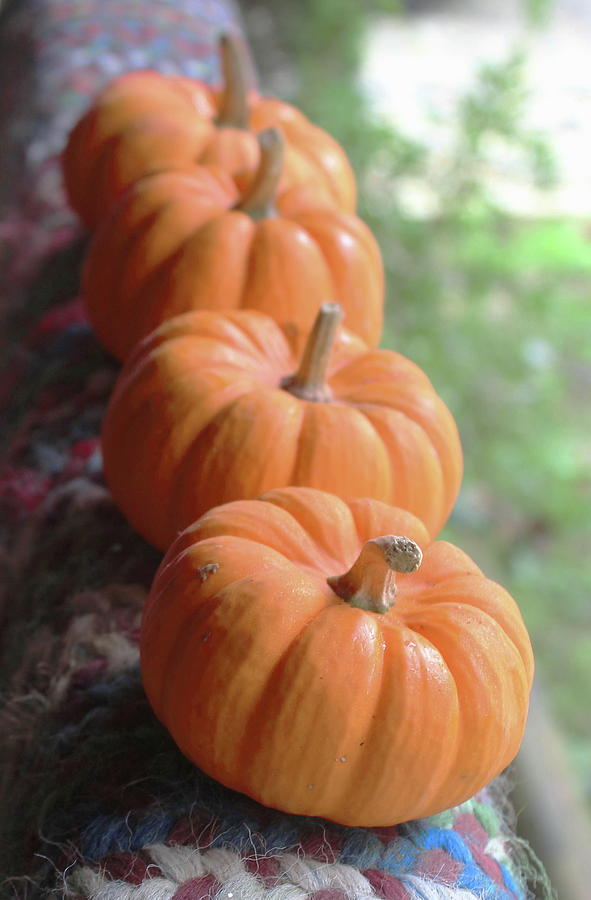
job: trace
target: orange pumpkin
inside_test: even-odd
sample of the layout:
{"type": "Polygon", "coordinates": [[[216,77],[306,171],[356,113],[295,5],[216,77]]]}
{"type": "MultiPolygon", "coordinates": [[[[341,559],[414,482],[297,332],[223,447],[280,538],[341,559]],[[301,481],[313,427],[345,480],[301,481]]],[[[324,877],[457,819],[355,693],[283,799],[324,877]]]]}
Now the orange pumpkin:
{"type": "Polygon", "coordinates": [[[431,543],[423,524],[406,512],[366,498],[347,501],[314,489],[287,488],[212,509],[177,538],[159,568],[146,606],[141,631],[141,663],[145,688],[154,710],[185,755],[218,781],[267,805],[292,813],[319,816],[351,826],[384,826],[437,813],[471,797],[511,762],[519,747],[525,724],[533,671],[532,649],[516,603],[502,587],[487,579],[466,553],[446,542],[431,543]]]}
{"type": "Polygon", "coordinates": [[[226,35],[220,41],[220,52],[224,86],[215,90],[202,82],[184,77],[162,75],[154,71],[137,71],[119,77],[106,87],[72,131],[62,158],[64,179],[69,201],[88,228],[94,229],[129,183],[148,174],[179,167],[218,164],[246,186],[256,170],[260,154],[255,133],[270,127],[279,127],[287,142],[285,185],[313,183],[327,200],[348,211],[354,211],[356,199],[355,180],[344,151],[326,132],[315,126],[294,107],[272,98],[262,98],[255,91],[247,92],[246,65],[242,49],[236,38],[226,35]]]}
{"type": "Polygon", "coordinates": [[[277,196],[277,184],[281,171],[283,141],[278,131],[270,130],[261,134],[262,158],[257,179],[242,199],[230,177],[221,172],[200,168],[193,173],[169,172],[139,180],[97,231],[83,272],[83,291],[91,322],[101,344],[122,360],[142,337],[175,314],[198,308],[227,309],[242,307],[259,309],[283,323],[292,323],[299,328],[310,328],[322,300],[339,302],[345,310],[345,324],[374,346],[381,340],[383,309],[383,269],[378,245],[365,224],[356,216],[322,205],[309,189],[293,189],[277,196]]]}
{"type": "Polygon", "coordinates": [[[155,545],[165,550],[179,531],[218,503],[256,497],[265,490],[292,484],[319,488],[343,496],[369,496],[404,507],[422,518],[431,534],[437,533],[451,511],[462,477],[462,454],[455,421],[422,370],[400,354],[386,350],[369,350],[361,340],[342,328],[335,338],[340,310],[334,303],[323,306],[300,361],[297,334],[291,341],[273,320],[257,311],[197,312],[170,319],[138,346],[121,373],[105,416],[102,440],[105,475],[116,502],[137,531],[155,545]]]}

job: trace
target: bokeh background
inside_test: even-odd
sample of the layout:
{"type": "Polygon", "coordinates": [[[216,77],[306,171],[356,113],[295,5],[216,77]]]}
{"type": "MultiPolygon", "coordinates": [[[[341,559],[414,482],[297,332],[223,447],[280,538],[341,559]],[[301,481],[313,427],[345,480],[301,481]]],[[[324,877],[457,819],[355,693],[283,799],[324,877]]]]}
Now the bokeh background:
{"type": "Polygon", "coordinates": [[[264,89],[297,103],[309,116],[335,135],[350,155],[360,184],[360,213],[379,239],[388,271],[388,314],[384,345],[407,354],[425,369],[457,417],[465,451],[466,471],[462,494],[444,536],[466,549],[490,576],[504,584],[520,603],[535,645],[540,685],[564,738],[578,793],[591,806],[591,289],[591,17],[591,0],[406,0],[405,5],[386,0],[245,0],[242,4],[264,89]]]}

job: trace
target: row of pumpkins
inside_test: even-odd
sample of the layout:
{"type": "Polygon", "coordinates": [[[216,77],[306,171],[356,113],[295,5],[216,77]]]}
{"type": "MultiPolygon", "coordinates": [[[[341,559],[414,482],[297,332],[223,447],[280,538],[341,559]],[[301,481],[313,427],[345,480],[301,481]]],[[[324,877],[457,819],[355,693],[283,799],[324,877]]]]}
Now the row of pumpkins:
{"type": "Polygon", "coordinates": [[[244,50],[237,38],[224,36],[219,43],[224,84],[218,91],[192,79],[144,71],[123,75],[107,87],[72,131],[62,158],[70,203],[93,234],[83,273],[83,291],[96,337],[124,364],[107,410],[102,437],[105,475],[115,500],[135,529],[166,554],[154,581],[142,622],[141,657],[145,688],[153,708],[184,753],[211,776],[269,806],[351,825],[388,825],[438,812],[473,795],[513,759],[523,734],[533,667],[530,643],[516,604],[503,588],[487,579],[463,551],[435,538],[450,513],[461,483],[462,453],[454,419],[422,370],[399,353],[376,348],[381,337],[384,287],[380,251],[368,227],[355,215],[355,181],[343,149],[293,107],[246,89],[244,50]]]}

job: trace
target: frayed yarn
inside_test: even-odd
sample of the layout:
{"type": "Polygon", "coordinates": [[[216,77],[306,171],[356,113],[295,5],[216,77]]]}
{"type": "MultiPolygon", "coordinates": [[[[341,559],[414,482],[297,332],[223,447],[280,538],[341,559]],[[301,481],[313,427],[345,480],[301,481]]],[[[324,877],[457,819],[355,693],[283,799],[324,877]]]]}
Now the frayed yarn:
{"type": "MultiPolygon", "coordinates": [[[[84,866],[78,868],[66,879],[66,895],[81,897],[87,900],[373,900],[395,898],[393,891],[376,893],[368,879],[358,870],[348,865],[324,863],[292,854],[283,854],[276,859],[279,867],[273,884],[266,884],[265,880],[247,871],[245,861],[239,855],[226,850],[211,850],[203,852],[187,847],[172,847],[160,844],[145,848],[159,873],[137,885],[120,880],[112,880],[103,872],[84,866]]],[[[399,900],[485,900],[488,894],[440,884],[419,876],[406,876],[400,883],[399,900]]]]}

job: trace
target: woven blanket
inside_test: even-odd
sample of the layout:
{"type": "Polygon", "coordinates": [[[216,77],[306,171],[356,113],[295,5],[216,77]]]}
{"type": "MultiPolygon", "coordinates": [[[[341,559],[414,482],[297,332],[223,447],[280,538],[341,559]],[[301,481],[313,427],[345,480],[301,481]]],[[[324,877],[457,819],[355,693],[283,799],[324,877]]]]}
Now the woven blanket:
{"type": "Polygon", "coordinates": [[[512,900],[529,896],[524,873],[532,865],[509,825],[511,813],[500,781],[459,807],[430,818],[388,828],[350,828],[269,810],[216,784],[186,761],[150,711],[139,679],[137,639],[142,606],[161,556],[134,534],[112,502],[102,480],[98,435],[102,416],[117,373],[117,365],[101,351],[90,330],[77,289],[83,238],[65,204],[57,160],[68,130],[94,94],[111,77],[130,68],[150,67],[216,81],[218,74],[215,40],[219,29],[238,26],[235,9],[224,0],[20,0],[2,18],[0,65],[4,95],[0,145],[9,148],[9,177],[2,180],[3,301],[11,338],[0,377],[2,420],[0,511],[2,751],[0,847],[2,896],[22,898],[71,896],[99,900],[260,900],[420,900],[512,900]]]}

